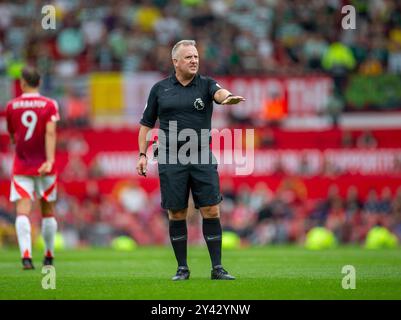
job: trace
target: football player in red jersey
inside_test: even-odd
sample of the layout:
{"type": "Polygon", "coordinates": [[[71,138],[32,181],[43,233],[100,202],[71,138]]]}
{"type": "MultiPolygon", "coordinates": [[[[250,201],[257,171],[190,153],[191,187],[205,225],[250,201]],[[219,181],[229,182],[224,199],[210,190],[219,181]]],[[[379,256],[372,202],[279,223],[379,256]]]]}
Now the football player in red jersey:
{"type": "Polygon", "coordinates": [[[16,203],[16,231],[22,258],[23,269],[33,269],[32,254],[31,227],[29,217],[32,207],[33,201],[40,198],[40,203],[42,215],[42,233],[45,244],[45,253],[43,265],[52,265],[54,254],[54,241],[57,230],[57,223],[54,216],[54,203],[56,199],[56,174],[54,165],[56,144],[56,123],[59,119],[58,105],[55,100],[39,95],[40,76],[37,70],[31,67],[25,67],[22,72],[21,83],[22,95],[8,102],[6,109],[7,126],[11,140],[15,145],[15,153],[10,194],[10,200],[16,203]]]}

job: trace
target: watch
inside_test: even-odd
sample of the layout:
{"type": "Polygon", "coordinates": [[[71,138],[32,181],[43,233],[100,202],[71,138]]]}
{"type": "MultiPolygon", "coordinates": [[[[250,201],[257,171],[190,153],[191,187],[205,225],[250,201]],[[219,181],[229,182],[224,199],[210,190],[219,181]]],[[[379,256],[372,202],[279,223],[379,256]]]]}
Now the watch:
{"type": "Polygon", "coordinates": [[[140,152],[139,155],[139,159],[142,155],[143,156],[147,159],[147,157],[146,153],[140,152]]]}

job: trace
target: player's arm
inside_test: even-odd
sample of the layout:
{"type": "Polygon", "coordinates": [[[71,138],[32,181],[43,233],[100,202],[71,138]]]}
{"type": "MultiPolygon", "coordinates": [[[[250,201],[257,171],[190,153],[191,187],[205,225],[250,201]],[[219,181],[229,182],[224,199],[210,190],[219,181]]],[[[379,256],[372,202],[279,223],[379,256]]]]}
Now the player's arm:
{"type": "Polygon", "coordinates": [[[46,163],[45,161],[37,171],[41,174],[45,174],[51,172],[52,169],[54,164],[55,159],[56,141],[56,122],[54,121],[49,121],[46,125],[45,141],[46,163]]]}

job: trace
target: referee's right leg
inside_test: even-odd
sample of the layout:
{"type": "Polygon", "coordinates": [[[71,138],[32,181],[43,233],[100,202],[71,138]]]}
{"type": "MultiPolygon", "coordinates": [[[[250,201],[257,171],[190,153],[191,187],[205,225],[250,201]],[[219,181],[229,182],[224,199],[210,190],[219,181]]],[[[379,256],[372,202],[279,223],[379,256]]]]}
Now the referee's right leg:
{"type": "Polygon", "coordinates": [[[158,169],[159,169],[160,185],[162,202],[161,204],[164,209],[168,210],[169,224],[169,233],[171,242],[178,265],[177,273],[171,280],[188,280],[190,272],[187,263],[187,227],[186,222],[189,192],[189,173],[188,166],[177,164],[159,164],[158,169]]]}

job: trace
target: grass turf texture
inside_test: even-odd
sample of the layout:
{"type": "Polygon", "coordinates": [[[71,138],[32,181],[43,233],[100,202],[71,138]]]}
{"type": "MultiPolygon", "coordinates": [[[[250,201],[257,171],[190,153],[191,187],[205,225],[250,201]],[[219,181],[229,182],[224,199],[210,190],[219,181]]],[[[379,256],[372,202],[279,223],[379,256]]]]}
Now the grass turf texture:
{"type": "Polygon", "coordinates": [[[35,270],[23,271],[21,267],[18,250],[0,250],[0,299],[139,299],[143,300],[206,299],[324,299],[401,299],[401,249],[392,249],[372,251],[354,247],[342,247],[325,251],[311,251],[298,247],[270,246],[223,251],[223,262],[229,272],[238,278],[234,281],[210,281],[210,263],[206,247],[190,247],[188,252],[191,277],[189,281],[174,282],[169,280],[177,268],[171,247],[142,247],[130,252],[118,252],[106,249],[90,249],[58,252],[56,258],[56,290],[42,290],[41,256],[40,252],[34,252],[35,270]],[[343,290],[341,284],[344,276],[341,272],[343,265],[353,265],[356,269],[356,290],[343,290]]]}

